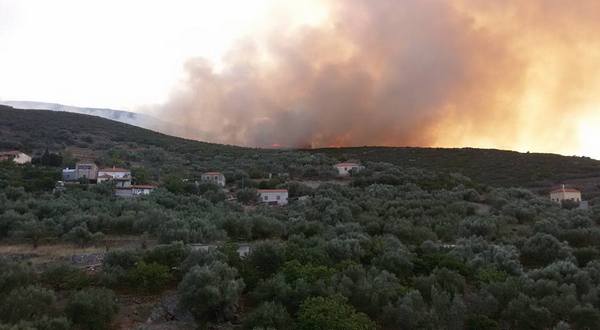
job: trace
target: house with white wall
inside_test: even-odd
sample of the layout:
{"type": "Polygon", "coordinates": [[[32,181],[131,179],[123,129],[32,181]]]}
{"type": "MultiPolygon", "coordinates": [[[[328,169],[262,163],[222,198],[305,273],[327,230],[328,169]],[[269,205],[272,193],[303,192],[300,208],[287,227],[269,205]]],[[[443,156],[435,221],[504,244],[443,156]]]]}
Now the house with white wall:
{"type": "Polygon", "coordinates": [[[577,203],[582,203],[582,196],[581,191],[573,188],[568,188],[563,185],[560,188],[552,190],[550,193],[550,198],[553,202],[560,203],[567,201],[571,201],[577,203]]]}
{"type": "Polygon", "coordinates": [[[225,188],[226,182],[225,176],[222,173],[218,172],[206,172],[201,175],[201,181],[203,182],[212,183],[218,185],[225,188]]]}
{"type": "Polygon", "coordinates": [[[130,185],[126,187],[115,187],[115,196],[129,198],[134,197],[138,197],[148,195],[158,188],[157,186],[153,185],[130,185]]]}
{"type": "Polygon", "coordinates": [[[32,157],[24,153],[17,150],[13,150],[11,151],[1,151],[0,154],[0,161],[5,161],[10,160],[17,164],[21,165],[29,163],[31,163],[32,157]]]}
{"type": "Polygon", "coordinates": [[[288,205],[288,189],[260,189],[256,192],[258,193],[259,201],[266,204],[273,205],[288,205]]]}
{"type": "Polygon", "coordinates": [[[351,162],[342,162],[344,163],[339,163],[334,165],[334,167],[337,171],[338,172],[338,176],[349,176],[353,173],[359,172],[365,168],[361,165],[357,163],[351,162]]]}
{"type": "Polygon", "coordinates": [[[115,167],[110,168],[103,168],[98,170],[98,183],[115,179],[127,179],[131,180],[131,171],[127,169],[115,167]]]}

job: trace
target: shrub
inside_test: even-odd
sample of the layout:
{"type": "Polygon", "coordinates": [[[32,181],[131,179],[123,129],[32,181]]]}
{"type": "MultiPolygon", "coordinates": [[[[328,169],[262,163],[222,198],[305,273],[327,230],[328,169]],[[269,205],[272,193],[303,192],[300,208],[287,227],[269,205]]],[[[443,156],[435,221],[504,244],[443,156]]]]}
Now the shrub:
{"type": "Polygon", "coordinates": [[[222,321],[232,319],[237,308],[239,298],[244,288],[244,281],[238,278],[237,270],[228,266],[227,264],[218,261],[206,266],[195,266],[185,275],[178,288],[180,296],[180,306],[190,311],[196,320],[200,322],[205,321],[222,321]]]}
{"type": "Polygon", "coordinates": [[[87,329],[95,330],[108,329],[113,318],[118,311],[118,306],[115,301],[115,295],[111,290],[92,288],[80,291],[74,294],[68,301],[65,311],[70,320],[77,326],[87,329]]]}
{"type": "Polygon", "coordinates": [[[293,321],[284,306],[278,303],[272,302],[267,302],[262,304],[254,310],[248,314],[244,321],[244,328],[249,330],[258,328],[269,329],[288,329],[292,328],[293,321]]]}
{"type": "Polygon", "coordinates": [[[143,261],[139,261],[135,267],[130,269],[127,274],[127,279],[131,286],[141,289],[147,292],[156,292],[162,290],[170,278],[169,268],[167,266],[153,262],[148,264],[143,261]]]}
{"type": "Polygon", "coordinates": [[[347,304],[346,300],[338,296],[333,297],[314,297],[306,299],[302,304],[298,316],[298,330],[363,330],[376,329],[375,323],[368,318],[365,314],[356,312],[353,307],[347,304]]]}
{"type": "Polygon", "coordinates": [[[81,289],[90,286],[92,281],[89,276],[79,269],[69,265],[63,264],[52,266],[42,273],[41,278],[42,282],[47,285],[52,287],[56,290],[64,290],[81,289]]]}
{"type": "Polygon", "coordinates": [[[39,287],[33,286],[26,286],[28,287],[17,288],[11,291],[7,296],[3,297],[3,301],[0,305],[0,319],[6,322],[15,323],[22,320],[35,320],[45,316],[52,315],[55,311],[56,296],[53,291],[39,287]]]}

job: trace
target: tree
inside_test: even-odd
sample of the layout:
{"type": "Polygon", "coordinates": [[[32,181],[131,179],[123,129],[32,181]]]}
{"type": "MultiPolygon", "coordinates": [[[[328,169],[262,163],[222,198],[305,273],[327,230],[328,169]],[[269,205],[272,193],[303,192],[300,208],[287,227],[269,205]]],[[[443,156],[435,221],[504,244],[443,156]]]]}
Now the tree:
{"type": "Polygon", "coordinates": [[[237,192],[236,196],[238,201],[245,204],[250,204],[255,203],[258,199],[257,189],[253,189],[245,188],[247,189],[242,189],[237,192]]]}
{"type": "Polygon", "coordinates": [[[375,323],[362,313],[358,313],[352,306],[347,303],[345,299],[339,296],[331,297],[314,297],[306,299],[302,304],[298,316],[298,330],[365,330],[376,329],[375,323]]]}
{"type": "Polygon", "coordinates": [[[271,329],[288,329],[292,328],[293,321],[285,307],[278,303],[272,302],[265,302],[248,314],[244,321],[244,328],[249,330],[258,328],[271,329]]]}
{"type": "Polygon", "coordinates": [[[219,322],[232,319],[238,306],[238,301],[244,288],[244,281],[238,277],[237,270],[220,261],[217,261],[207,266],[194,266],[184,277],[178,287],[178,291],[180,296],[180,306],[190,311],[191,313],[198,322],[207,321],[215,321],[219,322]]]}
{"type": "Polygon", "coordinates": [[[139,261],[136,266],[128,271],[127,278],[130,284],[147,292],[156,292],[162,289],[170,279],[169,269],[167,266],[153,262],[148,264],[143,261],[139,261]]]}
{"type": "Polygon", "coordinates": [[[82,248],[92,242],[94,236],[88,229],[86,225],[80,225],[72,228],[66,235],[66,239],[82,248]]]}
{"type": "Polygon", "coordinates": [[[533,265],[545,265],[551,263],[552,261],[564,259],[570,257],[571,253],[569,248],[565,246],[553,236],[548,234],[539,233],[526,240],[521,250],[522,258],[525,263],[533,265]]]}
{"type": "Polygon", "coordinates": [[[600,329],[600,313],[597,309],[590,305],[586,305],[584,306],[577,306],[571,311],[570,316],[571,322],[574,329],[600,329]]]}
{"type": "Polygon", "coordinates": [[[0,319],[6,322],[15,323],[22,320],[35,320],[45,316],[52,315],[55,311],[56,297],[54,291],[35,286],[27,286],[12,290],[8,295],[4,297],[2,304],[0,304],[0,319]]]}
{"type": "Polygon", "coordinates": [[[80,291],[74,294],[69,300],[65,309],[66,314],[74,324],[83,328],[94,330],[108,329],[112,320],[118,311],[118,306],[115,301],[115,294],[110,290],[104,289],[92,288],[80,291]]]}

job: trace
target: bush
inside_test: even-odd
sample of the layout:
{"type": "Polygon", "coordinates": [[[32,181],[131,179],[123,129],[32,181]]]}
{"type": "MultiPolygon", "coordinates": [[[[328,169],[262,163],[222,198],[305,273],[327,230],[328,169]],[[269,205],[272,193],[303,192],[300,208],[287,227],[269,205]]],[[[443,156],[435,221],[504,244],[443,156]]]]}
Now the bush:
{"type": "Polygon", "coordinates": [[[178,288],[180,296],[180,306],[190,311],[191,313],[198,322],[209,321],[215,321],[219,322],[232,319],[237,308],[239,298],[244,288],[244,281],[238,278],[237,270],[228,266],[227,264],[218,261],[206,266],[195,266],[185,275],[178,288]]]}
{"type": "Polygon", "coordinates": [[[44,316],[51,316],[55,311],[56,296],[53,291],[39,287],[33,286],[28,286],[21,288],[17,288],[11,291],[7,296],[3,297],[3,301],[0,305],[0,319],[6,322],[13,323],[23,320],[36,320],[44,316]]]}
{"type": "Polygon", "coordinates": [[[338,296],[333,297],[315,297],[306,299],[302,304],[298,316],[298,330],[363,330],[376,329],[375,323],[368,318],[365,314],[356,312],[353,307],[347,304],[346,300],[338,296]]]}
{"type": "Polygon", "coordinates": [[[143,261],[139,261],[136,266],[128,271],[127,275],[127,279],[131,286],[137,288],[141,289],[147,292],[156,292],[161,290],[166,285],[170,278],[169,268],[167,266],[153,262],[148,264],[143,261]]]}
{"type": "Polygon", "coordinates": [[[41,279],[44,284],[52,287],[56,290],[66,290],[81,289],[90,286],[92,282],[91,278],[81,270],[69,265],[63,264],[61,265],[55,265],[50,267],[41,274],[41,279]]]}
{"type": "Polygon", "coordinates": [[[87,329],[95,330],[108,329],[112,320],[118,311],[118,306],[115,301],[116,297],[112,291],[105,289],[90,288],[80,291],[74,294],[68,301],[65,311],[70,320],[77,326],[87,329]]]}
{"type": "Polygon", "coordinates": [[[257,191],[254,189],[243,189],[238,191],[236,195],[238,201],[245,204],[249,204],[256,203],[258,199],[257,191]]]}
{"type": "Polygon", "coordinates": [[[292,326],[293,322],[285,307],[278,303],[272,302],[267,302],[262,304],[254,310],[248,314],[244,321],[244,328],[249,330],[258,328],[265,329],[288,329],[293,328],[292,326]]]}

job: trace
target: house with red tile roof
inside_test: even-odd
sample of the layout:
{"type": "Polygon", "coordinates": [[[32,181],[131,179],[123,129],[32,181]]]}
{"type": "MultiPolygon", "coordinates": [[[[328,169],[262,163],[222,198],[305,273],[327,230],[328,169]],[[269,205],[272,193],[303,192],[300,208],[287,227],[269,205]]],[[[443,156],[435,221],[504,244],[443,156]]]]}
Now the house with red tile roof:
{"type": "Polygon", "coordinates": [[[21,164],[31,163],[32,157],[24,153],[17,150],[12,150],[10,151],[0,151],[0,161],[5,161],[10,160],[17,164],[23,165],[21,164]]]}
{"type": "Polygon", "coordinates": [[[559,188],[555,189],[550,192],[550,198],[553,202],[560,203],[566,201],[570,201],[578,203],[582,202],[582,196],[581,191],[573,188],[567,188],[564,184],[559,188]]]}
{"type": "Polygon", "coordinates": [[[338,176],[349,176],[353,173],[359,172],[365,168],[361,165],[357,163],[351,162],[343,162],[341,163],[335,164],[334,167],[338,172],[338,176]]]}
{"type": "Polygon", "coordinates": [[[206,172],[201,175],[201,181],[204,182],[212,183],[218,185],[224,188],[226,184],[226,180],[224,175],[220,172],[206,172]]]}

